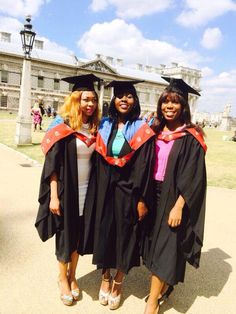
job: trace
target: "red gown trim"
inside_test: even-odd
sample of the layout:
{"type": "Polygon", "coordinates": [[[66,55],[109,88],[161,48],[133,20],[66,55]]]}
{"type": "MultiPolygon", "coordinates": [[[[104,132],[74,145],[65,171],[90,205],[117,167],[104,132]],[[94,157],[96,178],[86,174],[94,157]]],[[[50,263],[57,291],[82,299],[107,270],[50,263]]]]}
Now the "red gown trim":
{"type": "Polygon", "coordinates": [[[184,129],[174,133],[168,134],[159,134],[157,137],[158,139],[163,140],[168,142],[169,141],[177,139],[182,137],[186,135],[186,131],[193,135],[198,141],[203,148],[206,153],[207,149],[207,145],[206,145],[203,137],[201,133],[200,133],[194,128],[186,128],[184,129]]]}
{"type": "Polygon", "coordinates": [[[105,160],[110,164],[114,166],[117,166],[122,167],[130,160],[137,149],[139,148],[153,136],[155,135],[154,131],[146,124],[143,124],[134,135],[129,142],[128,142],[132,150],[131,152],[124,156],[119,158],[115,158],[111,156],[107,156],[107,147],[104,142],[100,134],[98,133],[96,141],[96,146],[95,150],[101,155],[102,155],[105,160]]]}
{"type": "Polygon", "coordinates": [[[186,131],[187,131],[193,135],[198,141],[203,148],[206,154],[207,148],[207,146],[204,140],[204,138],[202,134],[198,132],[195,128],[187,128],[186,131]]]}
{"type": "Polygon", "coordinates": [[[64,138],[72,134],[73,134],[87,145],[87,147],[88,147],[93,144],[96,140],[95,136],[89,137],[85,135],[75,131],[67,125],[63,123],[62,123],[49,130],[45,135],[43,139],[41,144],[41,148],[44,154],[46,155],[47,153],[55,143],[64,138]]]}

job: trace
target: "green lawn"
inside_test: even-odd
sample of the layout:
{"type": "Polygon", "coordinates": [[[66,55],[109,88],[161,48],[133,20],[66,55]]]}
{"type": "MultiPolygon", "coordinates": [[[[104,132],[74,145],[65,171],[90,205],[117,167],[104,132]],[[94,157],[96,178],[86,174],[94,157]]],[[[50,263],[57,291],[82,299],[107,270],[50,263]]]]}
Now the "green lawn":
{"type": "Polygon", "coordinates": [[[20,152],[25,154],[31,158],[39,162],[39,163],[43,163],[44,157],[40,147],[40,144],[44,135],[48,125],[52,120],[52,119],[47,117],[43,117],[43,131],[33,131],[33,126],[32,129],[32,145],[30,146],[21,146],[17,147],[15,143],[16,120],[16,115],[15,113],[9,114],[8,112],[4,112],[0,111],[0,143],[2,143],[20,152]]]}
{"type": "MultiPolygon", "coordinates": [[[[232,137],[234,132],[223,132],[216,129],[209,129],[205,128],[204,130],[207,136],[206,141],[208,146],[208,150],[206,155],[206,159],[208,179],[208,185],[213,186],[226,187],[224,188],[236,189],[236,142],[222,140],[224,136],[232,137]]],[[[43,163],[44,157],[40,147],[40,144],[45,132],[41,131],[32,132],[32,140],[33,144],[30,146],[17,147],[14,141],[15,140],[16,114],[10,114],[7,112],[0,111],[0,142],[16,150],[25,154],[40,163],[43,163]]],[[[43,129],[45,130],[52,119],[50,118],[44,117],[43,122],[43,129]]]]}
{"type": "Polygon", "coordinates": [[[231,137],[233,136],[233,132],[224,132],[214,129],[204,129],[207,135],[206,141],[208,146],[208,150],[206,156],[207,169],[208,179],[208,185],[236,189],[236,142],[230,141],[224,141],[223,138],[224,136],[231,137]]]}

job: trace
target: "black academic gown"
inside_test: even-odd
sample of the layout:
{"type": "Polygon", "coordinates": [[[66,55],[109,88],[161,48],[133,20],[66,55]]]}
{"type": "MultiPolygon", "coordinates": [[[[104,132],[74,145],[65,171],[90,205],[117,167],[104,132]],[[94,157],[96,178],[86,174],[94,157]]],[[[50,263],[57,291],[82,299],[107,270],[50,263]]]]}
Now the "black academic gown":
{"type": "MultiPolygon", "coordinates": [[[[93,171],[88,189],[85,208],[85,251],[89,246],[93,240],[93,264],[96,264],[98,268],[114,268],[126,273],[134,266],[140,266],[140,230],[142,223],[138,222],[137,204],[141,197],[148,204],[148,195],[150,191],[150,185],[153,173],[152,168],[152,164],[154,148],[154,136],[146,142],[135,152],[130,160],[122,167],[111,165],[98,153],[96,153],[96,171],[93,171]],[[96,197],[92,191],[96,191],[96,197]]],[[[124,156],[121,154],[127,154],[131,151],[127,142],[125,142],[119,157],[124,156]]],[[[111,148],[115,133],[112,134],[108,144],[108,155],[111,154],[111,148]]]]}
{"type": "Polygon", "coordinates": [[[205,153],[199,142],[190,134],[175,140],[168,160],[164,182],[162,184],[162,189],[159,201],[154,201],[151,214],[146,222],[146,236],[144,237],[143,256],[144,262],[150,271],[164,281],[171,285],[176,285],[179,281],[184,282],[186,261],[197,268],[199,265],[201,250],[203,243],[203,236],[205,212],[206,182],[205,153]],[[167,225],[169,213],[179,196],[182,195],[186,203],[183,209],[183,213],[181,225],[176,228],[172,228],[167,225]]]}
{"type": "Polygon", "coordinates": [[[78,178],[77,163],[76,140],[75,136],[72,134],[54,144],[45,157],[45,161],[42,173],[40,185],[39,197],[38,199],[40,204],[35,225],[38,231],[40,237],[44,242],[55,234],[56,234],[56,256],[59,261],[69,262],[70,260],[71,253],[78,249],[78,242],[82,244],[82,224],[81,219],[79,216],[78,191],[78,178]],[[60,216],[52,214],[49,209],[50,195],[50,177],[54,171],[58,177],[58,193],[62,215],[60,216]]]}

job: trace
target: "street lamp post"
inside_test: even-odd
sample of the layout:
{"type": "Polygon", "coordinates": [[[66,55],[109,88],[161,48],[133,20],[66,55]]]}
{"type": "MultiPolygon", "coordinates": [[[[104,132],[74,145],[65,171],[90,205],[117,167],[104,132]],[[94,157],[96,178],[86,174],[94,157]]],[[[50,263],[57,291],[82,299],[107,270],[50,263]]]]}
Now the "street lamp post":
{"type": "Polygon", "coordinates": [[[15,140],[17,145],[21,145],[32,144],[32,129],[31,106],[31,59],[30,55],[32,50],[36,33],[32,31],[31,16],[26,16],[26,23],[24,24],[24,28],[20,33],[22,42],[22,46],[24,53],[24,57],[22,73],[21,81],[20,94],[19,106],[18,115],[16,122],[16,133],[15,140]]]}

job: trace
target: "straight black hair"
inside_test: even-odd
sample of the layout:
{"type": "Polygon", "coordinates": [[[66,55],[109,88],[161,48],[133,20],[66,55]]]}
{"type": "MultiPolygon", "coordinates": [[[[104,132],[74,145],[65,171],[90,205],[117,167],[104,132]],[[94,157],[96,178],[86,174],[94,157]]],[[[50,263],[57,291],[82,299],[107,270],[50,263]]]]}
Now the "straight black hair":
{"type": "MultiPolygon", "coordinates": [[[[140,105],[139,99],[137,95],[133,95],[132,93],[132,95],[134,98],[134,104],[131,110],[127,115],[126,117],[126,121],[133,121],[138,119],[140,115],[141,110],[140,105]]],[[[113,96],[113,97],[110,103],[108,112],[109,118],[113,119],[114,120],[118,120],[119,114],[115,106],[115,102],[116,96],[113,96]]]]}
{"type": "Polygon", "coordinates": [[[175,92],[168,91],[164,91],[160,96],[157,105],[157,119],[156,117],[154,124],[153,122],[152,129],[157,133],[159,133],[164,127],[166,123],[166,121],[162,113],[161,107],[164,102],[170,101],[174,103],[178,103],[181,104],[181,108],[180,121],[188,127],[195,127],[191,120],[191,116],[190,109],[189,105],[186,99],[181,95],[175,92]]]}

